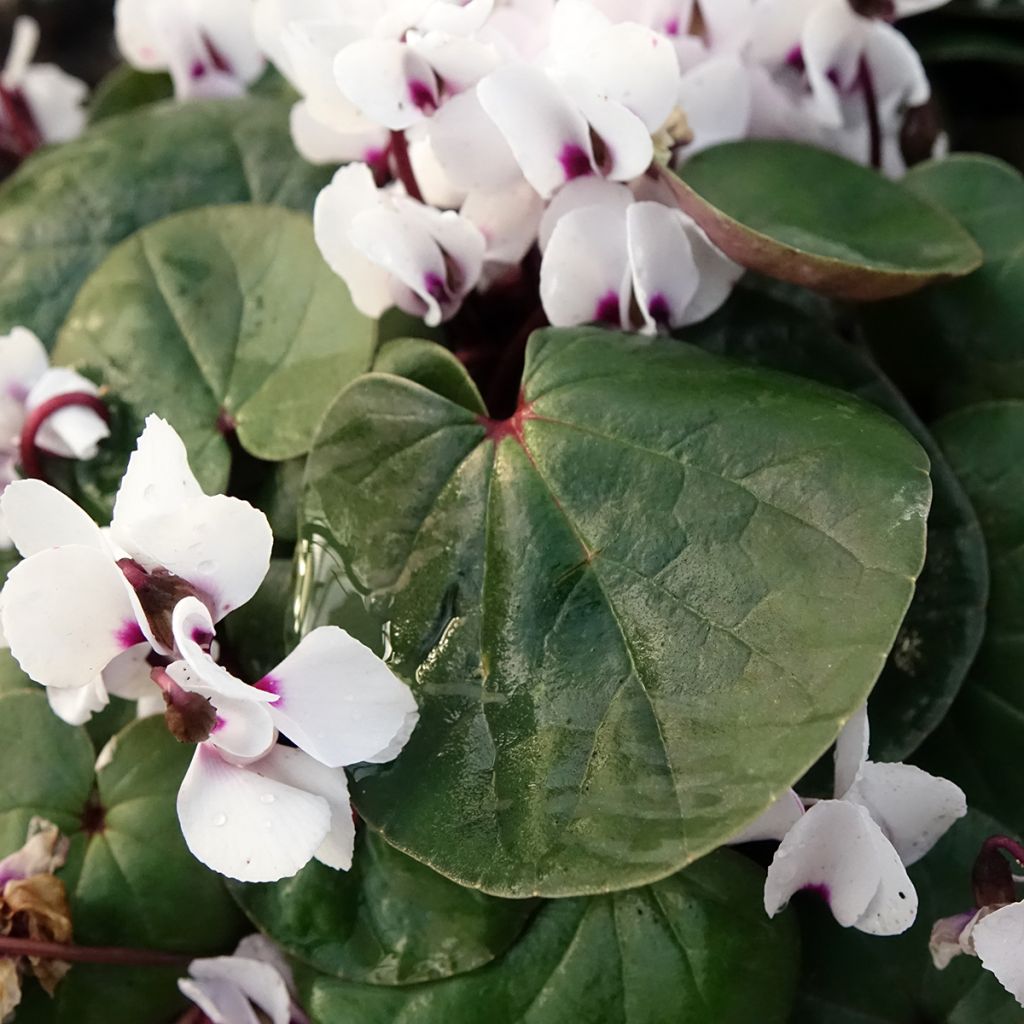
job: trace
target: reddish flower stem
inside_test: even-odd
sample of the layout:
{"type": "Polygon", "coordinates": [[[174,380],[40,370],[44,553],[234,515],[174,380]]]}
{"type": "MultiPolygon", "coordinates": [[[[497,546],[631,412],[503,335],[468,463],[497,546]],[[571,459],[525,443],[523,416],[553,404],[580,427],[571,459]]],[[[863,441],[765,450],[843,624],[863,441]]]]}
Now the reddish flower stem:
{"type": "Polygon", "coordinates": [[[869,130],[869,153],[870,165],[878,171],[882,168],[882,132],[879,114],[878,101],[873,75],[866,58],[861,56],[859,66],[859,77],[863,90],[869,130]]]}
{"type": "Polygon", "coordinates": [[[999,850],[1009,854],[1020,866],[1024,867],[1024,845],[1008,836],[996,835],[985,840],[982,847],[982,853],[999,850]]]}
{"type": "Polygon", "coordinates": [[[392,131],[390,150],[394,161],[397,178],[401,182],[409,196],[418,201],[423,202],[423,196],[415,176],[411,161],[407,140],[403,131],[392,131]]]}
{"type": "Polygon", "coordinates": [[[145,967],[179,967],[187,965],[194,957],[158,951],[113,947],[93,947],[0,936],[0,957],[7,958],[26,956],[70,962],[145,967]]]}
{"type": "Polygon", "coordinates": [[[49,418],[62,409],[74,406],[89,408],[109,424],[111,417],[106,406],[97,396],[84,392],[72,392],[53,397],[40,405],[28,414],[20,438],[20,460],[23,475],[30,478],[45,479],[36,440],[40,429],[49,418]]]}

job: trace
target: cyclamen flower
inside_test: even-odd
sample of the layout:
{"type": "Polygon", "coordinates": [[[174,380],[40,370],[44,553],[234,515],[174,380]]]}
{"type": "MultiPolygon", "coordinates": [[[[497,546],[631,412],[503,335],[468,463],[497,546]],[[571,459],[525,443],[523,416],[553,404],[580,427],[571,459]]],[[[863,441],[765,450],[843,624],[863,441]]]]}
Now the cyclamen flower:
{"type": "Polygon", "coordinates": [[[265,63],[256,43],[252,25],[253,0],[116,0],[114,9],[116,40],[121,53],[132,66],[147,72],[168,71],[179,99],[238,97],[262,74],[265,63]]]}
{"type": "Polygon", "coordinates": [[[964,794],[956,785],[910,765],[874,763],[867,759],[869,734],[866,708],[862,708],[845,726],[835,746],[835,799],[813,802],[803,815],[793,815],[793,795],[785,794],[780,804],[733,842],[779,837],[782,841],[767,872],[764,896],[765,910],[771,917],[783,909],[795,892],[807,889],[819,893],[828,903],[838,923],[873,935],[897,935],[913,925],[917,911],[917,893],[905,869],[924,856],[967,809],[964,794]]]}
{"type": "Polygon", "coordinates": [[[198,1007],[212,1024],[258,1024],[265,1018],[271,1024],[308,1024],[308,1019],[296,1002],[292,973],[284,957],[264,936],[257,934],[244,938],[231,956],[197,959],[188,966],[189,977],[178,981],[179,990],[198,1007]]]}
{"type": "Polygon", "coordinates": [[[655,201],[639,200],[627,186],[592,179],[571,183],[553,200],[541,224],[542,262],[540,288],[545,314],[555,327],[595,322],[649,334],[690,324],[706,318],[724,302],[743,270],[722,254],[689,217],[676,208],[655,201]],[[639,312],[639,322],[635,322],[634,309],[639,312]]]}
{"type": "Polygon", "coordinates": [[[473,224],[453,211],[440,211],[409,198],[396,187],[377,189],[371,169],[359,163],[340,168],[330,185],[319,194],[313,211],[316,241],[329,266],[346,281],[356,306],[367,315],[376,318],[393,305],[422,318],[432,327],[451,317],[480,278],[486,246],[484,236],[473,224]]]}
{"type": "Polygon", "coordinates": [[[12,538],[24,560],[10,572],[0,598],[3,628],[12,653],[28,676],[46,687],[53,707],[63,719],[79,724],[106,704],[108,692],[135,699],[152,692],[147,659],[152,655],[168,658],[174,653],[170,613],[183,596],[200,595],[216,621],[254,595],[268,570],[273,535],[264,515],[244,501],[220,495],[206,496],[189,468],[183,443],[167,422],[151,415],[117,493],[110,532],[103,531],[65,495],[41,481],[16,481],[5,490],[0,506],[12,538]]]}
{"type": "MultiPolygon", "coordinates": [[[[20,438],[29,415],[58,396],[72,394],[98,395],[98,389],[92,382],[68,368],[51,368],[45,348],[35,334],[23,327],[15,327],[9,334],[0,338],[0,494],[18,475],[16,467],[20,457],[20,438]]],[[[34,445],[45,452],[68,458],[91,459],[96,455],[98,443],[110,435],[106,422],[94,410],[81,406],[68,406],[53,413],[42,422],[34,438],[34,445]]],[[[11,542],[0,513],[0,548],[10,548],[11,542]]]]}
{"type": "Polygon", "coordinates": [[[85,106],[88,96],[88,85],[52,64],[32,64],[39,41],[39,25],[31,18],[22,16],[15,19],[10,49],[0,76],[0,151],[20,160],[45,143],[65,142],[77,137],[84,130],[87,119],[85,106]]]}

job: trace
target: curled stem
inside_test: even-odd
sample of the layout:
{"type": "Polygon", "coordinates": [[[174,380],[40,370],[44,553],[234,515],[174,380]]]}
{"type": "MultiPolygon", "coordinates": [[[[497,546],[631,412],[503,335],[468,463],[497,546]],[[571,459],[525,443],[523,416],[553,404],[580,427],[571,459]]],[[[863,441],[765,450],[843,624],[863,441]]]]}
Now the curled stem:
{"type": "Polygon", "coordinates": [[[39,405],[28,414],[22,430],[19,447],[21,467],[24,476],[36,479],[44,479],[37,440],[39,431],[47,420],[62,409],[75,406],[89,408],[109,424],[110,414],[105,404],[95,395],[85,392],[72,392],[55,396],[39,405]]]}

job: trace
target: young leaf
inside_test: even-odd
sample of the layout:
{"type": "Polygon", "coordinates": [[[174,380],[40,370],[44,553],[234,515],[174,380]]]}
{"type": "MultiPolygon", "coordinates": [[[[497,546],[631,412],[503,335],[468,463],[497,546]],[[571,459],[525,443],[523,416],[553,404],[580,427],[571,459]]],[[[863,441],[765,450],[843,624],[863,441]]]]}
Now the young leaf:
{"type": "Polygon", "coordinates": [[[951,216],[875,172],[829,152],[789,142],[753,140],[719,146],[696,155],[681,169],[679,178],[664,174],[680,205],[730,257],[747,268],[844,299],[866,301],[909,293],[935,280],[966,275],[980,265],[981,254],[969,235],[951,216]]]}
{"type": "Polygon", "coordinates": [[[539,332],[529,343],[520,412],[497,423],[405,379],[373,373],[350,385],[326,419],[308,465],[307,527],[330,535],[353,582],[388,619],[396,669],[414,682],[422,720],[395,763],[356,769],[353,787],[358,809],[388,841],[457,881],[500,895],[569,895],[627,887],[662,878],[726,841],[807,768],[871,689],[904,616],[922,560],[930,489],[926,454],[901,427],[863,403],[811,383],[726,362],[679,343],[587,330],[539,332]]]}

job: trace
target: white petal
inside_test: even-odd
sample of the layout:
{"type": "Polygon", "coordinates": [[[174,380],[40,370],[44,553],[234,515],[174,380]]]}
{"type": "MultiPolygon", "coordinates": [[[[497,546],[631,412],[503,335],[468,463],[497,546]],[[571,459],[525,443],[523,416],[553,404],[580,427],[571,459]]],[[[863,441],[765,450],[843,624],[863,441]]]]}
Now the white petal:
{"type": "Polygon", "coordinates": [[[97,676],[93,682],[85,686],[72,688],[61,688],[47,687],[46,695],[51,708],[58,717],[72,725],[82,725],[89,721],[94,713],[98,712],[108,705],[109,699],[102,676],[97,676]]]}
{"type": "Polygon", "coordinates": [[[512,151],[494,122],[482,108],[475,89],[452,96],[429,121],[429,135],[431,146],[438,161],[452,182],[468,190],[479,189],[496,189],[514,182],[520,178],[520,170],[512,151]]]}
{"type": "Polygon", "coordinates": [[[555,226],[561,218],[573,210],[596,205],[604,205],[617,208],[624,212],[632,203],[634,198],[629,188],[623,184],[596,177],[586,177],[567,183],[549,202],[541,220],[538,239],[541,252],[545,250],[555,226]]]}
{"type": "Polygon", "coordinates": [[[553,326],[572,326],[596,321],[624,328],[629,327],[629,307],[631,292],[631,276],[626,245],[626,217],[624,211],[607,205],[575,209],[560,219],[552,233],[543,256],[540,278],[540,293],[546,315],[553,326]]]}
{"type": "Polygon", "coordinates": [[[6,60],[0,75],[0,82],[6,88],[12,90],[19,88],[23,83],[25,74],[31,65],[39,44],[40,30],[38,22],[27,15],[14,18],[10,44],[6,60]]]}
{"type": "Polygon", "coordinates": [[[654,156],[654,146],[651,133],[642,120],[622,104],[583,89],[567,89],[567,93],[574,101],[605,149],[599,167],[607,177],[619,181],[629,181],[641,175],[650,165],[654,156]]]}
{"type": "Polygon", "coordinates": [[[846,795],[846,799],[864,806],[884,831],[905,865],[909,866],[925,856],[953,824],[968,812],[965,794],[952,782],[931,775],[912,765],[867,762],[863,765],[856,781],[846,795]]]}
{"type": "Polygon", "coordinates": [[[883,125],[890,130],[898,133],[905,107],[923,105],[930,98],[931,88],[924,66],[917,51],[905,36],[887,24],[879,22],[874,24],[866,39],[865,56],[872,76],[883,125]]]}
{"type": "Polygon", "coordinates": [[[281,948],[261,933],[257,932],[243,938],[235,949],[234,956],[258,961],[270,965],[279,974],[293,998],[297,996],[292,970],[281,948]]]}
{"type": "Polygon", "coordinates": [[[410,47],[396,40],[364,39],[345,47],[334,60],[334,73],[341,91],[356,108],[373,122],[396,131],[403,131],[432,113],[439,103],[438,82],[429,64],[410,47]]]}
{"type": "Polygon", "coordinates": [[[407,40],[417,54],[429,64],[438,80],[443,83],[446,96],[460,93],[470,89],[487,74],[499,66],[501,62],[495,48],[485,45],[474,39],[460,38],[434,32],[421,36],[417,33],[408,33],[407,40]]]}
{"type": "Polygon", "coordinates": [[[382,129],[356,133],[339,132],[330,125],[317,119],[310,104],[304,100],[292,105],[290,116],[290,128],[293,141],[300,155],[309,162],[317,164],[336,164],[353,161],[364,161],[371,162],[381,158],[389,142],[388,132],[382,129]]]}
{"type": "Polygon", "coordinates": [[[5,336],[0,336],[0,446],[16,443],[24,422],[24,403],[31,388],[48,369],[48,359],[45,348],[34,333],[23,327],[16,327],[5,336]]]}
{"type": "Polygon", "coordinates": [[[260,775],[259,762],[245,768],[228,764],[208,744],[200,744],[178,794],[177,807],[185,842],[197,859],[221,874],[246,882],[273,881],[293,875],[311,860],[329,832],[331,813],[326,800],[260,775]]]}
{"type": "Polygon", "coordinates": [[[536,240],[544,203],[528,183],[523,180],[498,191],[476,191],[471,193],[463,204],[460,212],[462,216],[476,226],[483,236],[486,244],[485,259],[488,264],[515,266],[519,264],[536,240]]]}
{"type": "Polygon", "coordinates": [[[272,1024],[289,1024],[290,1014],[290,997],[286,984],[278,972],[269,964],[235,955],[228,957],[209,958],[193,960],[189,966],[189,975],[200,982],[210,980],[226,982],[240,991],[268,1015],[272,1024]]]}
{"type": "MultiPolygon", "coordinates": [[[[103,419],[92,409],[80,406],[65,408],[50,416],[41,426],[36,436],[36,444],[44,450],[63,457],[82,459],[91,459],[96,455],[99,442],[109,437],[109,429],[103,419]]],[[[75,371],[61,367],[50,368],[37,382],[26,397],[26,409],[29,413],[51,399],[61,395],[79,393],[98,396],[98,387],[75,371]]]]}
{"type": "Polygon", "coordinates": [[[468,0],[462,3],[440,0],[431,4],[419,21],[419,26],[426,30],[433,30],[460,36],[471,35],[482,27],[490,15],[494,7],[494,0],[468,0]]]}
{"type": "Polygon", "coordinates": [[[997,910],[978,922],[973,928],[973,941],[976,952],[985,968],[995,975],[998,981],[1020,1004],[1024,1005],[1024,930],[1024,903],[1015,903],[997,910]]]}
{"type": "Polygon", "coordinates": [[[834,793],[837,798],[842,798],[852,787],[868,757],[870,735],[866,704],[863,704],[851,717],[842,728],[836,741],[834,755],[834,793]]]}
{"type": "Polygon", "coordinates": [[[218,979],[210,979],[199,981],[189,978],[178,979],[178,986],[181,992],[199,1008],[212,1024],[261,1024],[246,996],[234,984],[218,979]]]}
{"type": "Polygon", "coordinates": [[[801,37],[802,52],[808,81],[812,91],[816,115],[823,124],[839,127],[843,121],[839,90],[846,90],[853,84],[858,72],[858,65],[864,46],[865,34],[871,23],[855,14],[847,3],[822,3],[809,15],[801,37]]]}
{"type": "Polygon", "coordinates": [[[842,801],[821,801],[809,809],[784,838],[768,870],[764,894],[766,911],[771,917],[786,905],[793,894],[801,889],[813,889],[826,898],[836,919],[841,925],[878,935],[897,935],[910,927],[916,916],[918,899],[916,892],[897,853],[864,808],[842,801]]]}
{"type": "Polygon", "coordinates": [[[265,70],[265,62],[254,35],[252,0],[218,0],[214,3],[202,2],[194,6],[198,22],[205,36],[228,65],[232,76],[247,84],[254,82],[265,70]]]}
{"type": "Polygon", "coordinates": [[[188,465],[186,450],[177,433],[163,420],[150,415],[117,495],[111,531],[115,542],[147,570],[162,567],[188,581],[210,599],[217,620],[250,599],[268,572],[273,536],[265,515],[245,501],[222,495],[204,496],[188,465]]]}
{"type": "Polygon", "coordinates": [[[408,148],[413,174],[425,204],[442,209],[459,207],[465,198],[465,190],[457,186],[449,177],[437,159],[428,138],[425,136],[409,142],[408,148]]]}
{"type": "Polygon", "coordinates": [[[939,970],[944,970],[954,958],[965,952],[965,934],[969,931],[973,934],[973,925],[979,912],[965,912],[958,915],[941,919],[935,922],[930,936],[929,949],[934,966],[939,970]]]}
{"type": "Polygon", "coordinates": [[[316,859],[328,866],[340,870],[347,870],[351,867],[355,836],[355,827],[349,800],[346,775],[343,769],[326,767],[299,750],[278,745],[260,763],[260,770],[266,777],[321,797],[327,801],[331,814],[330,830],[315,854],[316,859]]]}
{"type": "Polygon", "coordinates": [[[730,259],[710,241],[702,229],[686,215],[680,214],[687,223],[687,232],[693,256],[699,276],[699,285],[696,293],[684,312],[681,326],[699,322],[715,313],[729,297],[736,283],[744,273],[744,268],[730,259]]]}
{"type": "Polygon", "coordinates": [[[388,272],[370,260],[354,246],[350,238],[350,231],[354,218],[363,212],[381,208],[383,203],[378,194],[370,168],[361,164],[351,164],[336,173],[331,183],[320,192],[314,207],[314,231],[317,245],[331,269],[344,280],[358,309],[370,318],[376,318],[393,305],[388,272]]]}
{"type": "Polygon", "coordinates": [[[679,85],[679,102],[694,138],[684,149],[684,155],[689,156],[706,148],[745,137],[750,121],[752,100],[750,78],[744,62],[730,55],[705,61],[682,76],[679,85]]]}
{"type": "Polygon", "coordinates": [[[163,710],[164,705],[161,691],[153,681],[151,675],[151,667],[148,658],[152,651],[151,645],[147,641],[129,648],[108,664],[102,675],[105,688],[111,695],[128,700],[144,700],[148,701],[152,698],[159,702],[159,711],[163,710]]]}
{"type": "Polygon", "coordinates": [[[798,795],[791,789],[786,791],[764,812],[741,832],[729,840],[729,845],[770,840],[781,841],[794,825],[804,814],[804,806],[798,795]]]}
{"type": "Polygon", "coordinates": [[[564,93],[538,69],[520,65],[513,65],[498,70],[481,81],[477,88],[477,95],[483,108],[497,126],[510,147],[526,178],[539,194],[547,198],[568,181],[594,173],[594,161],[588,125],[584,117],[564,93]]]}
{"type": "Polygon", "coordinates": [[[86,107],[89,96],[89,89],[86,83],[68,74],[54,64],[36,64],[27,69],[22,86],[22,90],[44,141],[51,143],[66,142],[78,137],[85,129],[88,117],[86,107]]]}
{"type": "Polygon", "coordinates": [[[683,324],[687,308],[697,291],[700,282],[697,268],[687,234],[685,217],[677,211],[657,203],[639,202],[630,206],[626,212],[627,228],[627,245],[632,273],[634,293],[649,333],[683,324]]]}
{"type": "Polygon", "coordinates": [[[897,18],[903,18],[911,16],[938,8],[947,4],[950,0],[896,0],[895,6],[897,18]]]}
{"type": "Polygon", "coordinates": [[[37,553],[14,567],[7,577],[2,596],[3,630],[12,652],[26,674],[44,686],[77,687],[91,685],[110,661],[140,640],[139,627],[120,571],[109,556],[94,548],[77,545],[68,545],[37,553]]]}
{"type": "Polygon", "coordinates": [[[53,547],[71,544],[93,547],[105,554],[108,550],[100,529],[79,506],[57,489],[39,480],[18,480],[8,484],[0,498],[0,506],[8,532],[23,558],[53,547]]]}
{"type": "Polygon", "coordinates": [[[418,708],[409,687],[395,677],[386,664],[369,649],[338,627],[325,626],[315,629],[302,640],[292,653],[256,686],[280,697],[268,710],[278,729],[307,753],[325,765],[336,767],[368,760],[387,748],[418,708]]]}
{"type": "Polygon", "coordinates": [[[143,71],[156,71],[166,69],[167,64],[162,47],[154,31],[149,11],[149,0],[115,0],[114,9],[116,42],[121,53],[132,66],[143,71]]]}

